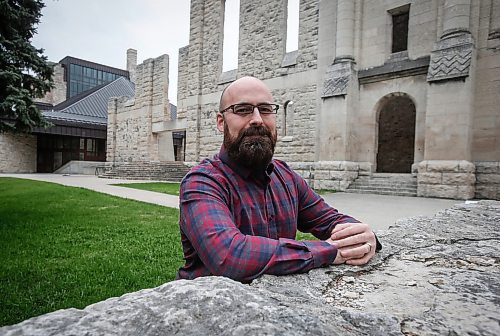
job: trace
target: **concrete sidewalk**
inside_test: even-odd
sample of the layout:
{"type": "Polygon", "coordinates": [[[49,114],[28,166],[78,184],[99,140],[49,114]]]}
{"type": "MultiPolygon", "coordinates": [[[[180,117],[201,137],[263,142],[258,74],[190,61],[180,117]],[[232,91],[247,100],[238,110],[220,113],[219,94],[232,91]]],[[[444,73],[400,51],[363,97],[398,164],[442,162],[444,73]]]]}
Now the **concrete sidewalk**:
{"type": "Polygon", "coordinates": [[[112,184],[135,183],[158,182],[150,180],[133,180],[111,179],[106,179],[91,175],[43,174],[0,174],[0,177],[11,177],[27,179],[50,182],[75,187],[79,187],[124,198],[160,205],[174,208],[178,208],[179,200],[177,196],[162,193],[117,186],[111,185],[112,184]]]}
{"type": "MultiPolygon", "coordinates": [[[[368,223],[376,230],[385,230],[397,220],[403,218],[425,215],[431,215],[437,212],[451,207],[455,204],[464,203],[464,201],[413,197],[390,196],[367,194],[354,194],[340,192],[322,195],[326,202],[343,213],[348,214],[364,222],[368,223]]],[[[74,187],[80,187],[120,197],[169,207],[178,208],[178,197],[161,193],[111,185],[111,184],[153,182],[149,180],[134,180],[104,179],[89,175],[30,174],[0,174],[0,177],[11,177],[28,179],[51,182],[74,187]]]]}

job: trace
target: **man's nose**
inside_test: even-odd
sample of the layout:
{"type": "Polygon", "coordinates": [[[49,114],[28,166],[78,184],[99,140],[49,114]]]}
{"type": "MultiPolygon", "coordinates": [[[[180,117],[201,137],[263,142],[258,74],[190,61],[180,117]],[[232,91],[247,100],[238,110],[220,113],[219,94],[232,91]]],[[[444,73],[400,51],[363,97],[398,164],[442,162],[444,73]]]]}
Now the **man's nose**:
{"type": "Polygon", "coordinates": [[[253,112],[251,116],[250,125],[255,126],[262,125],[263,123],[263,121],[260,113],[258,108],[255,106],[253,110],[253,112]]]}

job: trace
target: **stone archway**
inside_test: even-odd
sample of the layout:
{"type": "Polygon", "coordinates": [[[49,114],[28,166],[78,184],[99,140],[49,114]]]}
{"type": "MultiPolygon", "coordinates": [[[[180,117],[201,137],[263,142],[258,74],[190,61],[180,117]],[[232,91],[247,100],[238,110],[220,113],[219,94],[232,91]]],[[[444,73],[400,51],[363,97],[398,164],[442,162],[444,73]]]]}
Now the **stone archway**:
{"type": "Polygon", "coordinates": [[[392,173],[411,173],[411,166],[414,161],[416,110],[414,102],[406,94],[394,94],[383,98],[380,105],[378,121],[378,139],[377,162],[377,172],[392,173]]]}

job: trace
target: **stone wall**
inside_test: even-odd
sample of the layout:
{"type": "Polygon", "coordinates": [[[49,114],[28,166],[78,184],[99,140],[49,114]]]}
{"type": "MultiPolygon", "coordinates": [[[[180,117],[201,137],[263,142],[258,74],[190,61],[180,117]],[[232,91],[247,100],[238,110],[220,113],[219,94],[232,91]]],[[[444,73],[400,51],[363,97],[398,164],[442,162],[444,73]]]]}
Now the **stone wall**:
{"type": "Polygon", "coordinates": [[[439,161],[423,161],[418,164],[418,173],[417,177],[418,187],[417,192],[418,196],[427,197],[449,198],[456,199],[470,199],[474,198],[475,184],[476,180],[475,171],[475,167],[473,163],[466,161],[458,161],[443,160],[439,161]]]}
{"type": "MultiPolygon", "coordinates": [[[[299,51],[292,56],[293,60],[284,67],[285,51],[285,39],[286,13],[281,0],[260,2],[241,0],[240,17],[241,26],[239,50],[239,66],[234,73],[222,73],[223,6],[222,2],[194,0],[191,3],[191,30],[189,46],[182,48],[179,53],[178,115],[180,119],[186,117],[187,125],[186,161],[195,162],[217,153],[222,142],[222,136],[215,127],[215,119],[222,90],[232,79],[246,75],[252,75],[265,80],[273,92],[276,102],[283,105],[288,99],[296,102],[294,119],[292,127],[296,133],[295,138],[277,144],[277,157],[293,154],[295,158],[304,161],[314,160],[316,94],[317,88],[313,75],[304,81],[302,73],[316,70],[317,54],[317,41],[319,6],[316,0],[301,1],[299,36],[299,51]]],[[[278,125],[281,125],[283,116],[281,113],[278,117],[278,125]]]]}
{"type": "MultiPolygon", "coordinates": [[[[240,38],[238,52],[238,68],[222,74],[222,61],[224,1],[191,0],[190,44],[179,51],[178,116],[185,121],[187,130],[186,161],[194,163],[219,151],[223,136],[215,129],[215,118],[221,92],[227,83],[245,75],[253,75],[263,80],[270,88],[277,103],[282,105],[277,117],[279,137],[275,157],[294,163],[320,167],[323,162],[352,162],[359,165],[370,165],[370,171],[377,172],[380,134],[380,110],[395,97],[405,97],[412,101],[416,110],[412,168],[424,161],[483,161],[500,162],[500,116],[496,107],[500,105],[499,30],[497,16],[500,6],[486,1],[457,0],[437,1],[430,0],[414,1],[388,0],[384,2],[339,0],[334,1],[300,0],[299,49],[285,54],[286,30],[286,0],[240,0],[240,38]],[[392,54],[392,15],[409,9],[408,50],[392,54]],[[293,100],[293,116],[285,120],[283,104],[293,100]]],[[[421,175],[421,196],[437,195],[467,199],[474,196],[474,184],[470,184],[471,177],[449,181],[446,168],[440,174],[441,181],[421,175]],[[437,192],[438,185],[447,186],[446,191],[437,192]]],[[[314,179],[320,184],[342,186],[352,178],[346,172],[338,181],[339,170],[328,168],[327,179],[314,179]]],[[[394,138],[394,148],[400,148],[394,138]]]]}
{"type": "Polygon", "coordinates": [[[421,216],[400,220],[387,231],[377,233],[384,247],[369,264],[360,267],[344,265],[312,270],[308,273],[288,276],[264,276],[246,285],[221,277],[205,277],[190,281],[184,280],[170,282],[159,287],[128,294],[91,305],[83,309],[67,309],[33,318],[12,326],[0,328],[0,334],[4,336],[51,335],[265,335],[324,335],[369,336],[426,335],[500,335],[498,312],[500,308],[500,293],[498,289],[500,242],[500,202],[483,201],[477,204],[462,204],[428,217],[421,216]]]}
{"type": "Polygon", "coordinates": [[[40,102],[56,105],[66,100],[67,84],[64,78],[64,67],[58,63],[53,66],[54,71],[53,78],[54,83],[54,87],[48,92],[46,94],[43,98],[35,99],[35,101],[40,102]]]}
{"type": "MultiPolygon", "coordinates": [[[[136,88],[135,97],[130,99],[123,97],[112,98],[108,105],[107,152],[107,161],[116,164],[123,162],[136,162],[159,161],[165,153],[160,154],[160,148],[159,133],[153,132],[154,125],[171,120],[170,109],[167,92],[168,88],[168,55],[164,55],[154,59],[148,59],[136,67],[136,88]]],[[[171,150],[173,156],[173,144],[171,150]]]]}
{"type": "Polygon", "coordinates": [[[6,133],[2,133],[0,136],[0,173],[32,173],[36,172],[37,158],[37,138],[33,135],[15,135],[6,133]]]}
{"type": "Polygon", "coordinates": [[[500,200],[500,162],[474,162],[476,169],[475,176],[476,174],[475,198],[482,199],[491,199],[500,200]]]}

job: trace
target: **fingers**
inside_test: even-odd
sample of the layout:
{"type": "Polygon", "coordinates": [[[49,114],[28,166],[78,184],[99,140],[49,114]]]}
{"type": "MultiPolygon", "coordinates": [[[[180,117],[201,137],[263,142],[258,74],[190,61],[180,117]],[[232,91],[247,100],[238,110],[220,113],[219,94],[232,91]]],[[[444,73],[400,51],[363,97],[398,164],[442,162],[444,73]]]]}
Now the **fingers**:
{"type": "Polygon", "coordinates": [[[348,223],[344,224],[338,224],[334,229],[331,234],[331,239],[333,240],[337,240],[365,232],[371,232],[370,226],[368,224],[360,223],[348,223]]]}
{"type": "Polygon", "coordinates": [[[365,244],[356,244],[358,245],[353,245],[339,249],[339,251],[343,258],[347,260],[350,259],[358,259],[363,258],[363,257],[371,252],[369,245],[365,244]]]}
{"type": "Polygon", "coordinates": [[[340,248],[349,246],[354,245],[364,244],[364,243],[368,242],[373,245],[373,241],[375,240],[373,232],[369,231],[370,232],[364,232],[355,234],[342,239],[336,240],[332,238],[332,240],[336,245],[336,246],[340,248]]]}

